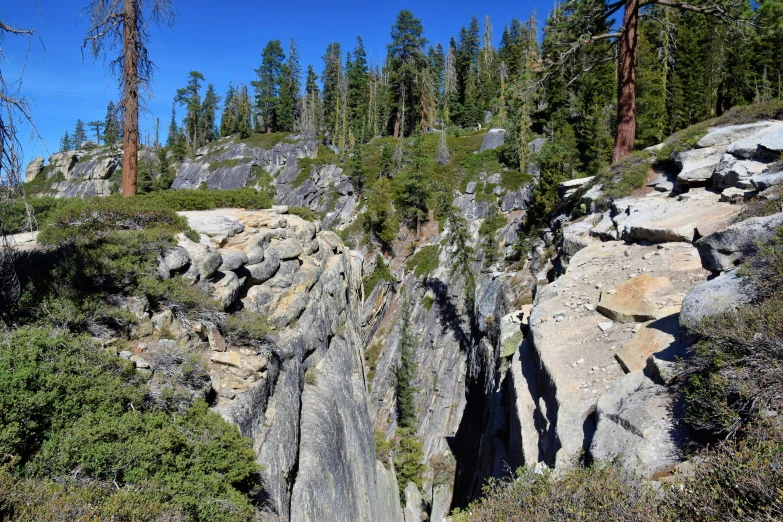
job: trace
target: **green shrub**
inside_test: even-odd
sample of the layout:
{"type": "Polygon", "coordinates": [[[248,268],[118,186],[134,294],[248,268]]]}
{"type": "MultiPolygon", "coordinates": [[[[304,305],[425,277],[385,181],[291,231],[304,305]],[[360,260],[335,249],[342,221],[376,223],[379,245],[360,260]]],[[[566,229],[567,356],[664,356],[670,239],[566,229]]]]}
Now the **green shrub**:
{"type": "Polygon", "coordinates": [[[384,433],[377,429],[374,430],[376,454],[376,459],[382,462],[387,467],[391,462],[391,453],[394,447],[394,442],[386,440],[384,433]]]}
{"type": "Polygon", "coordinates": [[[422,304],[427,311],[430,311],[435,301],[434,297],[430,295],[425,295],[425,296],[422,301],[422,304]]]}
{"type": "Polygon", "coordinates": [[[439,264],[439,245],[429,245],[418,250],[406,263],[406,269],[413,272],[416,277],[427,277],[432,272],[438,268],[439,264]]]}
{"type": "Polygon", "coordinates": [[[379,253],[376,257],[376,264],[373,273],[366,277],[363,282],[365,298],[368,298],[377,285],[381,281],[388,281],[392,282],[395,280],[388,266],[385,262],[382,256],[379,253]]]}
{"type": "Polygon", "coordinates": [[[227,315],[225,323],[223,327],[225,337],[231,345],[248,346],[257,345],[265,341],[272,331],[266,317],[262,315],[245,310],[242,310],[236,313],[227,315]]]}
{"type": "Polygon", "coordinates": [[[24,200],[20,198],[13,199],[0,207],[0,222],[5,233],[10,234],[15,234],[35,230],[37,226],[40,226],[48,222],[56,211],[67,203],[67,199],[59,199],[49,196],[41,196],[43,197],[27,198],[24,200]],[[28,219],[28,215],[32,219],[28,219]]]}
{"type": "Polygon", "coordinates": [[[290,207],[288,212],[290,214],[298,216],[306,220],[311,222],[320,221],[322,217],[314,211],[306,207],[297,206],[295,207],[290,207]]]}
{"type": "Polygon", "coordinates": [[[293,135],[291,133],[283,132],[275,132],[273,133],[253,133],[247,138],[239,140],[238,143],[242,143],[265,150],[270,150],[276,145],[282,143],[288,143],[292,142],[293,135]]]}
{"type": "Polygon", "coordinates": [[[373,381],[377,368],[378,361],[382,350],[382,346],[380,343],[376,343],[365,349],[364,356],[365,363],[368,369],[367,374],[367,380],[369,384],[373,381]]]}
{"type": "Polygon", "coordinates": [[[310,176],[313,168],[319,168],[325,165],[333,164],[338,165],[341,163],[339,155],[327,147],[323,146],[319,146],[318,153],[316,158],[303,158],[298,160],[298,166],[300,170],[297,176],[292,183],[294,187],[300,187],[310,176]]]}
{"type": "Polygon", "coordinates": [[[156,485],[173,496],[173,503],[181,507],[192,520],[204,521],[221,520],[229,521],[252,520],[254,510],[245,493],[252,493],[260,484],[250,440],[242,437],[237,427],[227,423],[216,413],[209,411],[204,401],[196,401],[186,414],[173,416],[159,411],[127,411],[121,415],[109,415],[102,412],[86,413],[72,425],[51,437],[28,467],[27,473],[40,477],[66,476],[76,469],[86,476],[100,480],[114,482],[121,487],[126,484],[145,484],[156,485]]]}
{"type": "Polygon", "coordinates": [[[34,328],[22,327],[0,337],[0,455],[10,455],[17,458],[17,464],[24,464],[52,434],[68,428],[77,419],[88,412],[100,412],[112,416],[118,416],[133,404],[139,409],[143,404],[145,391],[141,378],[136,375],[133,365],[104,351],[87,337],[75,336],[49,328],[34,328]]]}
{"type": "Polygon", "coordinates": [[[420,441],[416,434],[415,429],[409,429],[401,428],[397,430],[397,438],[396,455],[394,461],[400,496],[401,500],[404,499],[404,490],[408,483],[413,482],[421,491],[422,483],[422,477],[427,468],[423,462],[424,458],[421,439],[420,441]]]}

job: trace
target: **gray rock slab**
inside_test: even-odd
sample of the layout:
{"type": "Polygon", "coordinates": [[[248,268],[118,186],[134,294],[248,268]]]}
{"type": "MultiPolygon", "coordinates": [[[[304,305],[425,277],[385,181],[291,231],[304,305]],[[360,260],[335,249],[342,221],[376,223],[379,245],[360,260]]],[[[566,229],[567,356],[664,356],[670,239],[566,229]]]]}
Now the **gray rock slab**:
{"type": "Polygon", "coordinates": [[[727,148],[728,152],[739,158],[744,158],[763,157],[774,151],[779,152],[783,151],[783,122],[775,122],[767,127],[747,137],[733,143],[727,148]]]}
{"type": "Polygon", "coordinates": [[[755,176],[750,180],[752,184],[757,190],[762,191],[779,184],[783,182],[783,170],[775,172],[770,172],[755,176]]]}
{"type": "Polygon", "coordinates": [[[505,129],[490,129],[485,136],[481,147],[480,152],[483,152],[487,150],[493,150],[502,146],[505,142],[505,129]]]}
{"type": "Polygon", "coordinates": [[[622,467],[649,479],[658,473],[667,472],[682,460],[680,451],[684,438],[677,425],[679,409],[674,396],[666,387],[656,384],[640,370],[628,374],[613,384],[610,388],[598,401],[596,409],[596,430],[590,448],[590,453],[595,460],[607,462],[617,459],[622,467]]]}
{"type": "Polygon", "coordinates": [[[276,274],[280,266],[280,259],[277,251],[273,249],[269,249],[266,253],[264,259],[260,263],[247,265],[238,270],[240,277],[247,277],[247,281],[252,284],[261,284],[267,281],[276,274]]]}
{"type": "Polygon", "coordinates": [[[768,241],[783,224],[783,212],[769,216],[753,218],[734,224],[724,229],[702,238],[695,243],[700,255],[703,266],[708,269],[725,271],[738,265],[748,256],[754,254],[758,251],[758,245],[768,241]]]}
{"type": "Polygon", "coordinates": [[[737,125],[722,127],[714,127],[709,129],[707,134],[697,142],[697,147],[701,148],[710,147],[727,146],[742,139],[755,134],[771,126],[776,124],[776,122],[768,121],[762,121],[749,124],[737,125]]]}
{"type": "Polygon", "coordinates": [[[688,293],[683,300],[680,316],[680,323],[684,328],[692,329],[698,325],[704,318],[734,311],[752,301],[754,294],[754,290],[749,280],[745,277],[738,276],[735,271],[729,271],[711,280],[705,282],[697,286],[688,293]]]}

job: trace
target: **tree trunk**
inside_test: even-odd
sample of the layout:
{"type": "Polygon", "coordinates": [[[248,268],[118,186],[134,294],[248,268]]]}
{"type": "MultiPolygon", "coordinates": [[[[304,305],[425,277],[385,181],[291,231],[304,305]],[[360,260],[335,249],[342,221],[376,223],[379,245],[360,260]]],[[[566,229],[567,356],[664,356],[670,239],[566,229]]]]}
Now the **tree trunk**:
{"type": "Polygon", "coordinates": [[[136,31],[137,19],[136,4],[135,0],[124,0],[124,19],[123,23],[124,35],[124,93],[123,100],[125,112],[124,129],[124,143],[122,189],[122,197],[135,196],[137,183],[137,159],[139,136],[138,121],[139,97],[138,86],[138,69],[137,40],[139,36],[136,31]]]}
{"type": "Polygon", "coordinates": [[[639,18],[639,0],[626,0],[623,26],[624,28],[620,41],[618,69],[618,99],[617,132],[616,139],[612,155],[612,162],[619,161],[631,153],[634,145],[636,126],[636,94],[635,90],[638,28],[639,18]]]}

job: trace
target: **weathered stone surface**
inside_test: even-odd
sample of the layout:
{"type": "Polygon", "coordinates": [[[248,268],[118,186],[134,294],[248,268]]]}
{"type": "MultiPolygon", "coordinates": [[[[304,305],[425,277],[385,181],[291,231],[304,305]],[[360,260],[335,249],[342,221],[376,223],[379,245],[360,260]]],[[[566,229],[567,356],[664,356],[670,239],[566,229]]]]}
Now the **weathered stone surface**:
{"type": "Polygon", "coordinates": [[[162,257],[161,263],[164,270],[169,272],[179,270],[185,267],[190,261],[190,257],[188,251],[180,245],[167,250],[162,257]]]}
{"type": "Polygon", "coordinates": [[[32,181],[40,174],[44,167],[44,161],[45,161],[43,157],[37,157],[30,161],[30,162],[26,168],[24,181],[27,183],[32,181]]]}
{"type": "Polygon", "coordinates": [[[561,197],[565,198],[571,195],[577,190],[588,183],[590,183],[594,178],[592,175],[591,177],[587,177],[570,180],[564,182],[558,183],[558,191],[561,197]]]}
{"type": "Polygon", "coordinates": [[[237,298],[240,286],[240,283],[235,273],[231,271],[226,270],[216,272],[213,287],[212,295],[215,300],[219,302],[223,309],[228,308],[237,298]]]}
{"type": "Polygon", "coordinates": [[[526,209],[531,199],[532,194],[529,186],[526,186],[518,191],[513,191],[506,194],[503,199],[501,206],[501,212],[509,212],[515,210],[522,210],[526,209]]]}
{"type": "Polygon", "coordinates": [[[423,498],[416,485],[411,482],[409,482],[404,490],[405,506],[403,513],[405,522],[425,522],[428,518],[426,514],[424,502],[423,498]]]}
{"type": "Polygon", "coordinates": [[[47,174],[47,179],[50,179],[55,176],[58,172],[62,173],[66,180],[69,180],[71,176],[71,171],[78,160],[78,156],[76,151],[67,151],[53,154],[49,157],[49,162],[51,169],[47,174]]]}
{"type": "Polygon", "coordinates": [[[448,485],[437,484],[433,487],[430,514],[430,520],[433,522],[446,522],[451,509],[451,504],[453,496],[452,486],[448,485]]]}
{"type": "Polygon", "coordinates": [[[669,471],[681,461],[680,450],[684,436],[676,427],[680,409],[666,387],[654,383],[641,370],[629,374],[613,384],[598,401],[596,409],[597,426],[590,448],[590,454],[595,460],[607,462],[618,459],[623,468],[646,477],[669,471]]]}
{"type": "Polygon", "coordinates": [[[755,176],[751,180],[752,185],[758,190],[761,191],[765,190],[773,186],[783,183],[783,170],[775,172],[770,172],[755,176]]]}
{"type": "Polygon", "coordinates": [[[783,151],[783,122],[774,122],[767,127],[747,137],[732,143],[726,151],[740,158],[767,157],[772,152],[779,152],[783,151]]]}
{"type": "Polygon", "coordinates": [[[277,250],[271,249],[266,252],[265,257],[262,262],[255,264],[245,266],[239,270],[240,277],[246,277],[249,283],[258,285],[264,283],[276,274],[280,266],[280,259],[277,250]]]}
{"type": "Polygon", "coordinates": [[[221,267],[222,271],[234,271],[247,264],[249,261],[247,254],[240,250],[228,250],[224,249],[219,251],[223,260],[221,267]]]}
{"type": "Polygon", "coordinates": [[[711,280],[704,282],[690,291],[683,300],[680,316],[680,322],[684,328],[693,329],[706,317],[734,311],[752,301],[754,294],[753,288],[748,278],[739,276],[733,271],[729,271],[711,280]]]}
{"type": "Polygon", "coordinates": [[[179,246],[183,248],[187,251],[191,261],[191,265],[187,273],[190,278],[194,280],[198,279],[203,280],[211,276],[222,265],[222,258],[216,250],[208,246],[199,243],[195,243],[184,237],[180,237],[179,246]]]}
{"type": "Polygon", "coordinates": [[[475,194],[476,187],[477,183],[474,181],[472,181],[467,184],[465,191],[466,194],[475,194]]]}
{"type": "Polygon", "coordinates": [[[590,236],[590,232],[598,221],[603,217],[601,214],[594,214],[580,221],[568,225],[563,228],[560,250],[568,259],[580,250],[586,247],[593,241],[590,236]]]}
{"type": "Polygon", "coordinates": [[[736,203],[741,203],[757,194],[756,189],[746,189],[731,187],[723,190],[721,193],[720,202],[736,203]]]}
{"type": "Polygon", "coordinates": [[[81,180],[103,180],[107,179],[112,175],[119,165],[119,161],[113,157],[98,159],[83,159],[78,161],[72,168],[68,179],[81,180]]]}
{"type": "Polygon", "coordinates": [[[749,124],[736,125],[723,127],[713,127],[709,129],[707,134],[697,142],[697,146],[701,148],[708,147],[712,147],[727,146],[742,139],[755,134],[771,126],[776,124],[776,122],[768,121],[762,121],[749,124]]]}
{"type": "Polygon", "coordinates": [[[254,246],[244,251],[247,259],[246,264],[256,264],[260,263],[264,261],[265,253],[264,249],[258,246],[254,246]]]}
{"type": "Polygon", "coordinates": [[[288,260],[284,260],[280,261],[279,271],[278,269],[273,277],[268,280],[267,283],[270,287],[280,289],[286,288],[292,285],[296,274],[300,266],[300,261],[296,259],[292,259],[288,260]]]}
{"type": "Polygon", "coordinates": [[[679,350],[679,323],[677,313],[662,319],[644,323],[631,341],[616,352],[615,357],[622,368],[627,373],[643,370],[647,365],[647,361],[650,356],[666,350],[679,350]]]}
{"type": "Polygon", "coordinates": [[[621,323],[642,322],[661,318],[662,311],[655,301],[657,297],[666,292],[671,286],[671,281],[665,277],[654,277],[643,274],[615,286],[612,293],[606,292],[602,293],[597,309],[608,318],[621,323]]]}
{"type": "Polygon", "coordinates": [[[729,153],[724,155],[713,176],[713,185],[717,188],[727,188],[731,187],[746,188],[751,188],[752,178],[761,174],[769,167],[765,163],[749,160],[739,160],[729,153]]]}
{"type": "Polygon", "coordinates": [[[663,196],[648,198],[624,198],[614,203],[617,213],[612,219],[617,229],[620,238],[628,240],[645,240],[655,243],[691,241],[710,234],[728,226],[741,209],[735,205],[719,203],[720,195],[701,188],[690,189],[686,201],[681,201],[663,196]]]}
{"type": "Polygon", "coordinates": [[[303,251],[301,243],[295,238],[290,238],[275,244],[271,247],[276,251],[281,260],[287,260],[294,259],[302,255],[303,251]]]}
{"type": "Polygon", "coordinates": [[[490,129],[485,136],[481,147],[480,152],[483,152],[487,150],[493,150],[502,146],[505,142],[505,130],[496,128],[494,129],[490,129]]]}
{"type": "Polygon", "coordinates": [[[244,230],[244,225],[235,218],[221,214],[219,209],[214,211],[193,211],[179,212],[178,214],[186,218],[190,227],[197,231],[200,234],[204,234],[210,237],[220,236],[231,237],[244,230]]]}
{"type": "Polygon", "coordinates": [[[727,270],[740,264],[746,257],[755,253],[758,249],[758,244],[767,241],[774,235],[776,230],[783,225],[783,213],[765,217],[751,218],[735,224],[699,240],[696,244],[704,267],[710,270],[727,270]]]}
{"type": "Polygon", "coordinates": [[[715,147],[708,147],[706,148],[696,149],[680,152],[675,157],[675,162],[681,169],[677,177],[678,182],[689,185],[694,185],[705,184],[711,178],[723,155],[723,149],[715,147]]]}
{"type": "Polygon", "coordinates": [[[645,275],[656,278],[665,276],[671,284],[650,295],[653,301],[629,303],[633,308],[644,308],[643,312],[666,318],[676,312],[684,294],[705,279],[709,273],[701,267],[696,248],[688,243],[671,243],[658,247],[612,241],[595,242],[574,254],[564,274],[554,282],[538,289],[530,319],[530,343],[534,362],[533,380],[524,379],[533,392],[523,391],[529,395],[534,392],[540,394],[539,399],[526,399],[537,404],[534,416],[538,442],[538,460],[559,469],[576,465],[582,452],[587,451],[595,429],[593,413],[598,399],[611,385],[625,374],[615,357],[616,352],[632,341],[635,335],[634,328],[615,323],[613,327],[604,332],[597,326],[608,320],[596,309],[601,297],[617,286],[645,275]]]}

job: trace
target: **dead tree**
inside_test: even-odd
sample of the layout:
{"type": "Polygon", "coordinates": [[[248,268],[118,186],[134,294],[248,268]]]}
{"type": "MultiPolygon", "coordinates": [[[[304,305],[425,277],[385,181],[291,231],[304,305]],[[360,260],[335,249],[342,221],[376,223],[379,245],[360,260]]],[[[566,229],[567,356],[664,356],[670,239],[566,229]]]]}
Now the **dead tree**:
{"type": "Polygon", "coordinates": [[[124,140],[122,188],[123,197],[136,195],[139,136],[139,106],[148,98],[152,76],[155,67],[148,54],[149,32],[150,23],[171,26],[174,22],[172,0],[94,0],[83,10],[89,15],[90,26],[82,48],[89,46],[94,59],[105,59],[108,53],[121,49],[119,56],[110,62],[111,71],[118,77],[121,96],[120,107],[124,114],[123,136],[124,140]]]}

